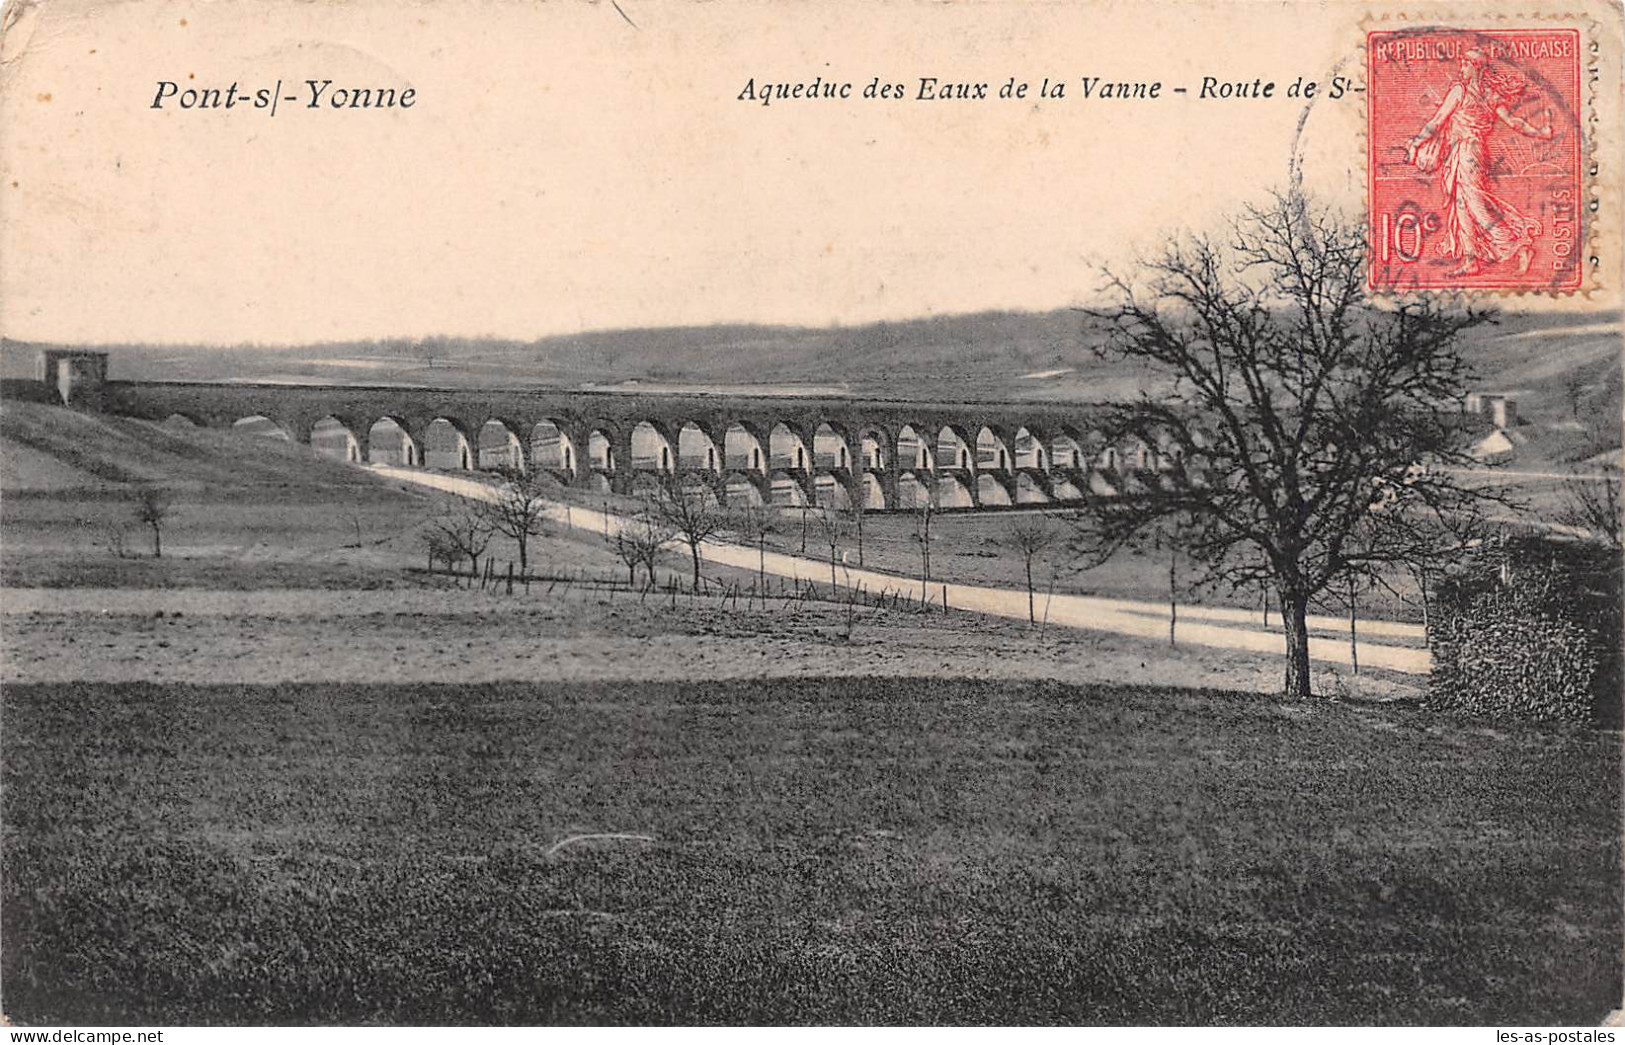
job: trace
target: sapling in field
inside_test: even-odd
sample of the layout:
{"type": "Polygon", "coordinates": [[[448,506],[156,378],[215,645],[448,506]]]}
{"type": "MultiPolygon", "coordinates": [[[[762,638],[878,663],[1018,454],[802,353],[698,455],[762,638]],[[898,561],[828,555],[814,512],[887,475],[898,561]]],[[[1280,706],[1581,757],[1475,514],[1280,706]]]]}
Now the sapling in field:
{"type": "Polygon", "coordinates": [[[134,515],[137,522],[150,528],[153,536],[153,558],[162,558],[162,527],[170,514],[173,502],[170,493],[156,486],[142,486],[135,493],[134,515]]]}
{"type": "Polygon", "coordinates": [[[649,587],[656,585],[655,571],[659,553],[674,533],[658,516],[646,511],[626,521],[613,532],[612,544],[617,556],[629,569],[629,586],[635,586],[638,566],[646,567],[649,587]]]}
{"type": "Polygon", "coordinates": [[[465,557],[469,559],[471,576],[479,573],[480,559],[494,538],[495,531],[488,517],[473,505],[460,500],[446,505],[429,525],[431,556],[437,543],[442,553],[441,557],[451,565],[465,557]]]}
{"type": "Polygon", "coordinates": [[[1048,518],[1040,514],[1018,516],[1011,526],[998,540],[999,545],[1015,552],[1023,563],[1028,601],[1030,624],[1036,624],[1035,587],[1033,573],[1035,563],[1043,559],[1048,552],[1060,542],[1061,535],[1048,518]]]}
{"type": "Polygon", "coordinates": [[[531,538],[543,535],[548,531],[548,496],[556,491],[557,483],[549,473],[539,470],[528,472],[513,465],[498,469],[500,480],[492,500],[477,502],[478,508],[493,530],[513,540],[518,549],[521,571],[528,571],[528,555],[531,538]]]}
{"type": "Polygon", "coordinates": [[[848,538],[851,527],[849,518],[846,513],[831,507],[826,507],[819,512],[817,519],[818,531],[823,543],[829,548],[829,561],[832,597],[838,585],[837,580],[836,567],[840,544],[848,538]]]}
{"type": "Polygon", "coordinates": [[[935,502],[935,488],[929,490],[923,500],[916,501],[912,510],[914,528],[913,537],[920,555],[921,565],[920,581],[922,606],[927,597],[927,589],[931,576],[931,564],[932,526],[937,509],[935,502]]]}
{"type": "Polygon", "coordinates": [[[774,509],[765,505],[750,505],[735,512],[732,521],[732,529],[758,550],[758,585],[762,591],[766,592],[765,573],[765,544],[767,536],[778,531],[778,517],[774,509]]]}
{"type": "Polygon", "coordinates": [[[701,547],[704,542],[722,532],[730,520],[728,511],[712,488],[693,477],[680,477],[671,473],[663,473],[646,502],[646,513],[659,521],[670,533],[681,537],[691,552],[693,585],[698,588],[701,578],[701,547]]]}

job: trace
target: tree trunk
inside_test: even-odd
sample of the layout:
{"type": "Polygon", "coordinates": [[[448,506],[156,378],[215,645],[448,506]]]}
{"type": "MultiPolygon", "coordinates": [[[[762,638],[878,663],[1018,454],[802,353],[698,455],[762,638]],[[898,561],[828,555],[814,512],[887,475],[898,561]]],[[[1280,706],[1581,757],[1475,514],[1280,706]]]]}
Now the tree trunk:
{"type": "Polygon", "coordinates": [[[1357,612],[1356,591],[1354,582],[1351,577],[1349,585],[1349,632],[1352,674],[1359,675],[1359,670],[1357,643],[1357,612]]]}
{"type": "Polygon", "coordinates": [[[1036,621],[1034,590],[1031,559],[1029,557],[1025,563],[1026,582],[1029,606],[1029,624],[1034,625],[1036,621]]]}
{"type": "Polygon", "coordinates": [[[765,591],[765,534],[758,536],[759,564],[759,583],[765,591]]]}
{"type": "Polygon", "coordinates": [[[528,542],[526,535],[521,534],[517,541],[521,572],[528,569],[527,546],[528,542]]]}
{"type": "Polygon", "coordinates": [[[1278,593],[1285,631],[1286,655],[1285,697],[1295,701],[1308,700],[1312,695],[1308,650],[1309,636],[1306,622],[1308,597],[1304,593],[1284,587],[1278,593]]]}
{"type": "Polygon", "coordinates": [[[161,558],[161,528],[156,523],[151,526],[154,535],[153,540],[154,553],[154,558],[161,558]]]}
{"type": "Polygon", "coordinates": [[[699,549],[699,542],[690,542],[692,562],[693,582],[694,587],[697,589],[700,583],[701,563],[701,559],[699,549]]]}

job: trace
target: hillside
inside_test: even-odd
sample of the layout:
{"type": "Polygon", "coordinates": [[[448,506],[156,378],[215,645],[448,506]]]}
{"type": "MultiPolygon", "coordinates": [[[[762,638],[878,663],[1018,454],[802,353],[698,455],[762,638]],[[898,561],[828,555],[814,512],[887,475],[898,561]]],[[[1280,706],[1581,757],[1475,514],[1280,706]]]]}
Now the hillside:
{"type": "MultiPolygon", "coordinates": [[[[589,386],[640,387],[656,391],[701,387],[791,392],[873,394],[903,397],[968,397],[1100,400],[1130,395],[1155,384],[1152,376],[1134,367],[1104,364],[1093,354],[1103,332],[1080,312],[1059,310],[1045,313],[992,312],[846,327],[818,328],[730,325],[604,331],[542,338],[529,342],[443,337],[290,346],[104,345],[114,355],[113,375],[125,379],[230,380],[465,387],[589,386]]],[[[1505,314],[1496,324],[1475,330],[1465,348],[1484,388],[1517,394],[1528,415],[1574,413],[1574,401],[1616,384],[1621,332],[1618,314],[1505,314]]],[[[29,376],[39,343],[0,342],[0,375],[29,376]]]]}
{"type": "Polygon", "coordinates": [[[153,483],[173,488],[207,488],[215,492],[263,488],[274,491],[273,498],[291,498],[302,492],[389,489],[371,473],[313,455],[309,448],[224,430],[175,429],[140,421],[74,411],[8,399],[0,409],[0,489],[13,495],[27,491],[115,491],[128,486],[153,483]]]}

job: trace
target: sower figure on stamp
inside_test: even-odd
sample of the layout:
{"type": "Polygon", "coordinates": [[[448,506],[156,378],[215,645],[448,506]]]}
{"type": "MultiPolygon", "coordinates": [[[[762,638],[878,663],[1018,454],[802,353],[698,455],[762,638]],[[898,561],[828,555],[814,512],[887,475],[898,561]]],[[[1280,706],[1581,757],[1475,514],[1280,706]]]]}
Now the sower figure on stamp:
{"type": "Polygon", "coordinates": [[[1542,233],[1540,221],[1530,218],[1493,191],[1488,159],[1488,140],[1498,121],[1528,137],[1544,141],[1553,138],[1552,113],[1546,109],[1546,126],[1538,127],[1508,110],[1527,88],[1522,81],[1489,70],[1487,57],[1480,49],[1467,50],[1459,63],[1460,79],[1450,89],[1434,116],[1406,145],[1406,160],[1426,173],[1437,169],[1445,195],[1445,239],[1439,246],[1440,254],[1461,260],[1451,276],[1473,276],[1487,265],[1515,257],[1519,274],[1528,271],[1534,251],[1534,237],[1542,233]]]}

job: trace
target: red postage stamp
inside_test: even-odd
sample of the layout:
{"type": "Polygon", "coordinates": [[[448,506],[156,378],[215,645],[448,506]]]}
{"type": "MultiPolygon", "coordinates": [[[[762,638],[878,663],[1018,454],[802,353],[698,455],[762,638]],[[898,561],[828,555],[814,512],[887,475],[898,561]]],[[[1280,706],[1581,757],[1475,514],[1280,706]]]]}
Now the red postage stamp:
{"type": "Polygon", "coordinates": [[[1584,268],[1580,74],[1581,38],[1576,29],[1476,30],[1417,26],[1406,30],[1370,32],[1367,37],[1368,199],[1372,254],[1371,285],[1380,290],[1418,289],[1567,291],[1580,287],[1584,268]]]}

